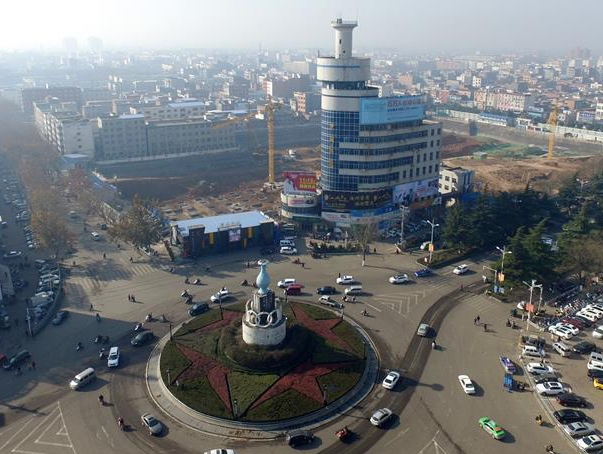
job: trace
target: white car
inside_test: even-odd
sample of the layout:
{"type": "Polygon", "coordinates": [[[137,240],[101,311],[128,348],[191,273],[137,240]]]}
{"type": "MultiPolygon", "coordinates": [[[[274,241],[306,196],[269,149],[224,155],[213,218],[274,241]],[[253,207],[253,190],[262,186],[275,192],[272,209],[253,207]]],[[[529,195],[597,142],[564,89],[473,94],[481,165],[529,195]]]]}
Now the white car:
{"type": "Polygon", "coordinates": [[[160,433],[163,429],[162,424],[157,420],[155,418],[152,414],[146,413],[141,416],[142,423],[149,431],[150,435],[156,435],[160,433]]]}
{"type": "Polygon", "coordinates": [[[223,301],[231,297],[232,297],[232,295],[228,290],[224,289],[222,289],[211,296],[210,300],[214,303],[218,302],[223,301]]]}
{"type": "Polygon", "coordinates": [[[108,357],[107,365],[109,368],[118,367],[119,365],[120,358],[120,354],[119,347],[115,346],[110,349],[108,357]]]}
{"type": "Polygon", "coordinates": [[[395,371],[390,371],[383,381],[382,383],[382,387],[390,390],[394,388],[399,380],[401,376],[399,372],[395,371]]]}
{"type": "Polygon", "coordinates": [[[462,264],[454,268],[453,273],[457,275],[461,275],[469,271],[469,269],[468,265],[464,264],[462,264]]]}
{"type": "Polygon", "coordinates": [[[565,433],[572,437],[582,437],[589,434],[595,432],[595,427],[593,424],[585,422],[576,422],[561,426],[565,433]]]}
{"type": "Polygon", "coordinates": [[[599,318],[603,317],[603,311],[602,309],[595,305],[592,305],[585,307],[585,309],[590,312],[592,312],[598,315],[599,318]]]}
{"type": "Polygon", "coordinates": [[[577,315],[583,317],[592,322],[596,322],[599,318],[596,313],[589,311],[585,309],[580,310],[582,311],[577,312],[576,316],[577,315]]]}
{"type": "Polygon", "coordinates": [[[533,375],[536,375],[555,374],[555,369],[542,363],[534,362],[531,363],[529,363],[526,367],[527,371],[533,375]]]}
{"type": "Polygon", "coordinates": [[[549,382],[541,383],[536,385],[536,390],[538,394],[546,396],[555,396],[566,392],[566,391],[562,384],[558,382],[549,382]]]}
{"type": "Polygon", "coordinates": [[[592,336],[596,338],[601,339],[603,338],[603,325],[602,325],[595,327],[592,332],[592,336]]]}
{"type": "Polygon", "coordinates": [[[573,337],[574,335],[571,331],[566,328],[562,326],[553,326],[549,328],[549,332],[560,337],[564,339],[569,339],[573,337]]]}
{"type": "Polygon", "coordinates": [[[280,288],[284,289],[291,285],[296,283],[296,279],[294,278],[285,278],[285,279],[278,281],[277,286],[280,288]]]}
{"type": "Polygon", "coordinates": [[[575,326],[567,323],[565,323],[561,324],[561,326],[569,331],[574,335],[575,335],[579,334],[580,330],[575,326]]]}
{"type": "Polygon", "coordinates": [[[580,449],[586,452],[598,451],[603,448],[603,438],[598,435],[594,434],[592,435],[588,435],[578,440],[577,444],[580,449]]]}
{"type": "Polygon", "coordinates": [[[471,379],[466,375],[460,375],[459,374],[458,379],[464,392],[467,394],[471,395],[475,394],[475,387],[471,379]]]}
{"type": "Polygon", "coordinates": [[[297,250],[295,247],[288,246],[284,246],[280,248],[280,254],[287,255],[296,255],[298,251],[297,250]]]}
{"type": "Polygon", "coordinates": [[[372,415],[370,419],[370,423],[375,426],[379,427],[392,417],[393,413],[390,409],[386,408],[383,408],[378,410],[372,415]]]}
{"type": "Polygon", "coordinates": [[[410,282],[410,280],[407,274],[399,274],[389,277],[389,283],[394,284],[402,284],[410,282]]]}
{"type": "Polygon", "coordinates": [[[350,275],[345,275],[337,278],[336,281],[337,284],[341,284],[345,285],[347,284],[351,284],[355,283],[354,277],[350,275]]]}

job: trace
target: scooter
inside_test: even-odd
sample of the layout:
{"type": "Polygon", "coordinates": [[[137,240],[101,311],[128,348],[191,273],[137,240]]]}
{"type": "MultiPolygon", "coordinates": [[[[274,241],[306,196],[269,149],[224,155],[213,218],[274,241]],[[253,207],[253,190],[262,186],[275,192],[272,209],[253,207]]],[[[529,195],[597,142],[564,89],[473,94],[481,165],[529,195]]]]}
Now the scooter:
{"type": "Polygon", "coordinates": [[[201,280],[197,278],[193,283],[195,285],[202,285],[202,284],[201,280]]]}
{"type": "Polygon", "coordinates": [[[78,342],[76,345],[76,351],[79,351],[83,349],[83,346],[81,342],[78,342]]]}
{"type": "Polygon", "coordinates": [[[136,324],[134,328],[134,332],[139,332],[143,330],[143,324],[139,322],[139,323],[136,324]]]}
{"type": "Polygon", "coordinates": [[[243,280],[241,283],[242,286],[248,286],[248,282],[247,280],[243,280]]]}
{"type": "Polygon", "coordinates": [[[153,321],[153,318],[152,313],[148,313],[150,314],[147,314],[145,318],[145,322],[149,322],[153,321]]]}
{"type": "Polygon", "coordinates": [[[190,295],[187,290],[183,290],[181,293],[181,297],[189,297],[190,295]]]}

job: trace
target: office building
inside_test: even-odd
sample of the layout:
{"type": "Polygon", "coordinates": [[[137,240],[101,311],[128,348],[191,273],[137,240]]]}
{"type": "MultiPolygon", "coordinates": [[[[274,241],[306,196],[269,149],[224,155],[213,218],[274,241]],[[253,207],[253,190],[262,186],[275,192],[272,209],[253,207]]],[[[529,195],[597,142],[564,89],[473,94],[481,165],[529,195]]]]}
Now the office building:
{"type": "Polygon", "coordinates": [[[146,123],[144,115],[132,115],[124,114],[121,115],[97,118],[97,161],[108,162],[126,162],[132,160],[137,160],[144,159],[148,154],[146,130],[146,123]]]}
{"type": "Polygon", "coordinates": [[[337,19],[330,24],[335,29],[335,56],[317,58],[317,78],[322,84],[321,157],[322,219],[342,226],[358,224],[377,223],[381,230],[397,215],[396,205],[418,207],[430,204],[438,192],[441,138],[441,124],[425,119],[425,99],[421,96],[378,97],[378,88],[367,85],[370,78],[370,59],[352,56],[352,33],[357,23],[337,19]]]}

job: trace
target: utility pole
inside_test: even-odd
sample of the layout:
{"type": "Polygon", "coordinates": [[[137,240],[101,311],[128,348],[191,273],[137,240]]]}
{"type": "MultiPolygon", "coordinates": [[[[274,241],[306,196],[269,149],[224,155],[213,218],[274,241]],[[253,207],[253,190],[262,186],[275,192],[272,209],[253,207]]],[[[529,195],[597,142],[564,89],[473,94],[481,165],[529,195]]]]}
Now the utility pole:
{"type": "Polygon", "coordinates": [[[530,309],[532,304],[533,291],[535,288],[539,288],[541,292],[540,300],[541,298],[542,300],[542,290],[543,284],[536,284],[536,280],[532,278],[531,284],[526,283],[528,282],[523,281],[523,282],[530,290],[528,313],[528,314],[526,326],[526,332],[529,332],[529,326],[531,319],[530,315],[531,313],[530,309]]]}
{"type": "Polygon", "coordinates": [[[434,247],[433,243],[434,239],[434,229],[440,225],[438,224],[434,224],[435,221],[431,221],[427,220],[426,221],[431,227],[431,237],[429,249],[429,264],[431,264],[434,247]]]}

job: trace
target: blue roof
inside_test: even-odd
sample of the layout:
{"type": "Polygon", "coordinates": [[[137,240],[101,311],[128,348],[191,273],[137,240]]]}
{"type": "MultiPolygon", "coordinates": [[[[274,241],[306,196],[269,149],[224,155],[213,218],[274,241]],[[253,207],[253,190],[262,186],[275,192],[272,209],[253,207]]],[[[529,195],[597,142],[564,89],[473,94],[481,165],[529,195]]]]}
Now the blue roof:
{"type": "Polygon", "coordinates": [[[188,236],[190,228],[204,226],[205,228],[205,233],[214,233],[223,230],[229,230],[239,228],[245,228],[258,226],[263,222],[274,220],[259,211],[255,210],[256,211],[241,212],[208,217],[189,219],[171,222],[171,226],[177,227],[182,236],[188,236]]]}

